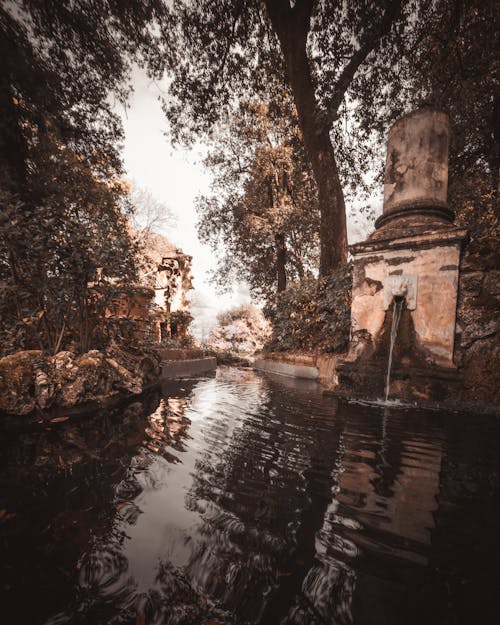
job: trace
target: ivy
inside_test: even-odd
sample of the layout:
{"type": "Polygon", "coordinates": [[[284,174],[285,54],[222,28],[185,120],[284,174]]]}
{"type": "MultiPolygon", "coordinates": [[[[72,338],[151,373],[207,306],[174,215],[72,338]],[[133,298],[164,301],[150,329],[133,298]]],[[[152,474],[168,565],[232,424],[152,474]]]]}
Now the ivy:
{"type": "Polygon", "coordinates": [[[349,341],[352,273],[352,265],[347,263],[328,277],[318,281],[313,279],[290,285],[285,292],[280,294],[271,305],[267,306],[264,312],[273,325],[272,337],[265,349],[272,351],[306,351],[341,352],[345,350],[349,341]]]}

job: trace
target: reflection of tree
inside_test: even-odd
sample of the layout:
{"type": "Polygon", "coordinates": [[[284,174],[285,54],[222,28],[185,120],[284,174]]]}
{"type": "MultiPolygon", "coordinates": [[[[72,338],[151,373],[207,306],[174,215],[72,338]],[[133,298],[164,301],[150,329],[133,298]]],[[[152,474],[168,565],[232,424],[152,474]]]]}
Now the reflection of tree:
{"type": "Polygon", "coordinates": [[[152,452],[163,455],[169,460],[176,460],[178,459],[166,450],[167,446],[179,452],[185,451],[184,439],[188,437],[187,430],[191,422],[185,415],[185,410],[188,400],[187,398],[172,397],[170,398],[162,398],[157,409],[148,417],[148,426],[145,432],[147,436],[144,445],[152,452]]]}
{"type": "MultiPolygon", "coordinates": [[[[310,396],[294,392],[293,397],[278,384],[267,383],[266,399],[253,414],[246,406],[233,405],[235,415],[247,413],[246,418],[239,418],[230,438],[217,436],[215,423],[206,435],[211,441],[211,447],[196,464],[192,487],[185,504],[200,511],[203,518],[201,538],[189,564],[189,573],[199,586],[251,622],[277,623],[286,615],[291,597],[302,592],[301,587],[315,556],[315,532],[321,528],[325,511],[332,497],[332,480],[340,431],[334,420],[334,410],[310,404],[310,396]]],[[[261,387],[265,383],[257,378],[261,387]]]]}
{"type": "Polygon", "coordinates": [[[441,621],[466,625],[470,623],[495,623],[498,619],[498,585],[500,566],[499,513],[500,509],[500,435],[497,422],[493,417],[476,415],[472,418],[455,415],[449,418],[448,433],[444,448],[438,497],[439,507],[434,515],[436,527],[432,535],[433,548],[430,560],[430,565],[435,574],[428,580],[428,586],[440,600],[437,606],[445,616],[441,621]]]}
{"type": "MultiPolygon", "coordinates": [[[[357,594],[386,576],[386,556],[392,560],[394,574],[380,585],[380,592],[400,598],[407,592],[398,574],[401,568],[411,566],[410,578],[418,580],[430,537],[441,458],[440,428],[421,415],[394,417],[359,408],[343,410],[342,417],[335,417],[319,404],[311,407],[296,393],[284,393],[280,386],[268,383],[266,399],[259,411],[236,423],[230,438],[222,437],[215,424],[206,432],[211,446],[196,464],[193,485],[185,504],[199,511],[203,520],[187,571],[194,584],[252,623],[355,623],[360,612],[357,594]]],[[[367,593],[371,608],[377,611],[376,597],[367,593]]]]}
{"type": "Polygon", "coordinates": [[[445,603],[449,586],[455,604],[462,602],[471,616],[474,596],[489,600],[477,585],[478,578],[493,597],[496,560],[490,555],[497,517],[499,460],[498,442],[487,423],[477,424],[466,442],[459,426],[452,430],[440,418],[410,412],[382,414],[372,408],[342,406],[339,412],[315,396],[235,369],[219,372],[217,380],[183,383],[183,396],[170,389],[168,398],[154,397],[77,421],[69,420],[10,441],[0,460],[7,500],[20,501],[27,510],[39,505],[33,519],[16,518],[17,530],[1,541],[6,583],[16,584],[17,616],[12,622],[27,623],[57,612],[51,625],[145,622],[189,625],[211,619],[221,625],[247,622],[274,625],[432,622],[434,605],[444,617],[452,613],[445,603]],[[149,553],[142,555],[144,527],[160,534],[149,553]],[[21,595],[29,592],[35,607],[23,606],[21,595]],[[55,463],[61,466],[60,477],[48,479],[55,463]],[[141,577],[141,564],[153,574],[145,582],[141,577]],[[178,488],[162,490],[169,479],[178,488]],[[12,467],[17,463],[17,483],[13,481],[12,467]],[[27,564],[11,570],[16,559],[27,564]],[[28,618],[29,610],[36,608],[36,618],[28,618]],[[430,597],[429,607],[420,597],[430,597]],[[78,559],[78,577],[73,573],[78,559]]]}
{"type": "Polygon", "coordinates": [[[40,623],[47,614],[56,612],[71,595],[77,561],[96,537],[114,534],[114,540],[120,540],[113,524],[121,496],[133,491],[133,485],[127,482],[128,467],[142,442],[147,415],[155,409],[158,399],[157,393],[151,393],[132,403],[99,410],[31,428],[23,432],[16,432],[1,445],[0,456],[2,501],[0,507],[18,511],[15,524],[0,527],[0,545],[2,568],[0,586],[11,588],[3,602],[3,614],[11,623],[40,623]],[[15,611],[12,619],[8,619],[10,609],[15,611]]]}

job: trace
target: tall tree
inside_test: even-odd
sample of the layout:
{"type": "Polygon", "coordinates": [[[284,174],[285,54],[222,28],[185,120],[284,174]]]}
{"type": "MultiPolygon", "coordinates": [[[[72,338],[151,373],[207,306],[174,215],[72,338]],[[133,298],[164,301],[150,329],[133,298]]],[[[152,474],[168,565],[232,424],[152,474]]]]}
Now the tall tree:
{"type": "Polygon", "coordinates": [[[469,227],[473,243],[486,242],[489,247],[499,245],[494,239],[500,235],[498,207],[500,176],[500,68],[498,51],[500,47],[500,14],[495,0],[470,0],[466,2],[452,2],[448,0],[436,0],[428,16],[427,29],[420,29],[421,43],[410,60],[415,80],[411,83],[412,101],[417,106],[430,106],[449,113],[452,129],[451,139],[449,200],[461,223],[469,227]]]}
{"type": "Polygon", "coordinates": [[[23,349],[42,349],[53,352],[63,349],[73,349],[84,352],[97,342],[102,345],[107,297],[113,297],[112,289],[97,283],[98,279],[112,278],[130,282],[136,281],[135,253],[126,218],[117,200],[124,197],[126,191],[117,180],[114,184],[96,179],[91,167],[67,147],[47,140],[36,151],[39,179],[44,181],[43,202],[27,205],[4,190],[0,190],[0,335],[1,351],[5,353],[23,349]]]}
{"type": "Polygon", "coordinates": [[[199,131],[210,133],[215,122],[223,118],[238,99],[258,99],[275,88],[277,79],[281,79],[290,87],[298,113],[299,124],[317,185],[321,217],[320,232],[320,273],[324,276],[346,259],[347,247],[345,204],[336,155],[339,145],[332,146],[330,132],[359,68],[371,62],[396,23],[401,25],[409,13],[401,14],[402,0],[355,0],[351,2],[311,0],[266,0],[262,2],[249,2],[242,0],[206,1],[195,3],[184,0],[174,0],[163,28],[169,43],[163,61],[171,72],[170,99],[165,106],[172,125],[174,137],[189,140],[199,131]]]}
{"type": "Polygon", "coordinates": [[[127,84],[131,61],[145,62],[155,48],[154,23],[160,20],[164,9],[162,0],[105,0],[96,4],[93,0],[72,1],[21,0],[0,5],[0,52],[2,60],[2,71],[0,75],[0,181],[22,197],[27,206],[37,200],[30,183],[38,168],[29,151],[49,132],[91,164],[96,175],[104,179],[115,176],[122,170],[118,149],[122,134],[120,119],[114,110],[116,101],[125,103],[129,90],[127,84]]]}
{"type": "Polygon", "coordinates": [[[199,199],[198,210],[200,215],[199,230],[201,237],[210,243],[222,259],[217,274],[219,283],[223,284],[236,275],[246,278],[255,294],[266,297],[284,290],[289,279],[300,280],[317,268],[318,231],[319,217],[316,187],[305,153],[292,100],[285,92],[266,103],[240,103],[239,109],[221,129],[212,151],[206,160],[214,175],[212,195],[199,199]]]}
{"type": "Polygon", "coordinates": [[[390,63],[373,63],[370,78],[361,71],[352,83],[351,92],[356,102],[357,136],[363,146],[384,146],[388,127],[400,115],[415,109],[428,107],[449,113],[451,128],[448,199],[460,222],[470,228],[473,242],[493,240],[498,223],[499,168],[500,162],[500,72],[498,60],[498,50],[500,46],[500,15],[496,0],[470,0],[466,2],[451,0],[416,0],[413,4],[413,20],[402,36],[394,38],[395,48],[387,51],[390,63]],[[372,90],[369,85],[374,78],[384,88],[372,90]]]}

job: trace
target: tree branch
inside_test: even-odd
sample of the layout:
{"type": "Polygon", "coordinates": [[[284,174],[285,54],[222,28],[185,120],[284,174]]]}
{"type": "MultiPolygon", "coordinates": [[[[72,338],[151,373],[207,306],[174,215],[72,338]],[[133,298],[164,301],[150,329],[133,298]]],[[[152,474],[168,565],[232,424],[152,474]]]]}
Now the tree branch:
{"type": "Polygon", "coordinates": [[[300,20],[306,21],[309,26],[309,21],[311,17],[314,6],[316,4],[316,0],[296,0],[295,7],[291,10],[295,13],[300,16],[300,20]]]}
{"type": "Polygon", "coordinates": [[[230,35],[227,39],[227,44],[223,54],[217,71],[217,75],[222,77],[225,67],[227,58],[231,47],[234,41],[236,26],[241,13],[238,12],[233,15],[233,19],[231,27],[231,31],[230,35]]]}
{"type": "Polygon", "coordinates": [[[368,56],[379,44],[382,37],[388,33],[392,24],[399,14],[401,9],[403,0],[392,0],[388,4],[382,19],[378,25],[370,34],[366,39],[365,43],[353,54],[350,60],[344,68],[336,83],[334,93],[327,106],[326,118],[329,128],[338,116],[338,109],[344,98],[346,92],[361,64],[365,61],[368,56]]]}

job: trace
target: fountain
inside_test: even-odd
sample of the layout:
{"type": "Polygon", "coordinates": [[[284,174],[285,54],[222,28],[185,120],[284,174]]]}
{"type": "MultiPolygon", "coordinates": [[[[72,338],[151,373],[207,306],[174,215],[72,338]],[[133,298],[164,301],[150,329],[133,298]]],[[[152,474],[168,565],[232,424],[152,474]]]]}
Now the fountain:
{"type": "Polygon", "coordinates": [[[385,392],[385,402],[387,402],[389,398],[390,386],[390,379],[391,373],[393,352],[402,311],[403,303],[403,297],[394,300],[394,311],[391,328],[390,339],[390,345],[387,369],[385,392]]]}
{"type": "Polygon", "coordinates": [[[449,123],[446,114],[428,110],[420,110],[400,118],[389,131],[385,175],[383,214],[376,220],[376,230],[364,242],[349,246],[354,262],[351,316],[351,339],[348,356],[338,366],[338,394],[373,399],[393,397],[407,401],[438,402],[452,395],[459,380],[453,360],[460,253],[467,232],[453,225],[454,215],[447,202],[449,123]]]}

